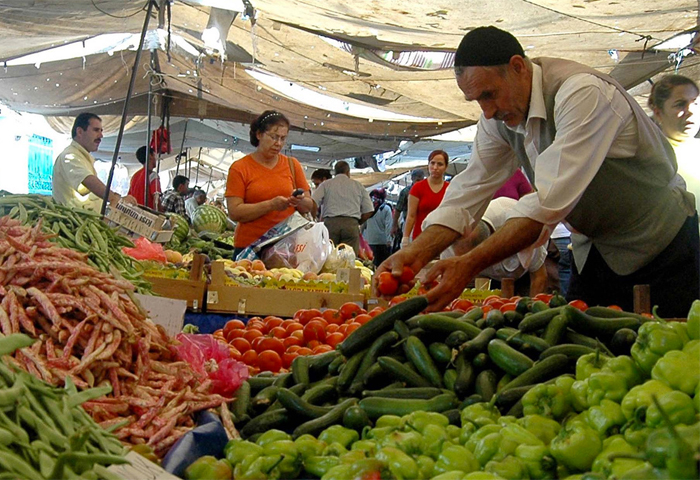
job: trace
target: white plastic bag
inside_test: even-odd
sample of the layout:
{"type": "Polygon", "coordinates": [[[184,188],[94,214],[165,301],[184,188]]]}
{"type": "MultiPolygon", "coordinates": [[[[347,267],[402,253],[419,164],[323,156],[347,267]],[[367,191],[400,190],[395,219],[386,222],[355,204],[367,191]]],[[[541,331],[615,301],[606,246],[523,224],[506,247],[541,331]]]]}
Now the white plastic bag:
{"type": "Polygon", "coordinates": [[[355,264],[356,255],[353,248],[346,244],[339,244],[336,248],[334,245],[323,267],[322,271],[325,272],[335,273],[338,269],[345,268],[353,268],[355,264]]]}
{"type": "Polygon", "coordinates": [[[310,223],[264,250],[262,254],[262,259],[267,268],[278,268],[285,267],[298,269],[306,273],[310,272],[319,273],[332,249],[327,228],[323,223],[310,223]]]}

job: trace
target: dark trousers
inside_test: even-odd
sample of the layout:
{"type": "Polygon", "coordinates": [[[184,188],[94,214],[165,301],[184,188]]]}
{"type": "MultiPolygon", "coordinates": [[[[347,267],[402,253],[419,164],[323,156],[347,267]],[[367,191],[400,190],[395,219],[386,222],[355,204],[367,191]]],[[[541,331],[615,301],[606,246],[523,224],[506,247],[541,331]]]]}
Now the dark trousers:
{"type": "Polygon", "coordinates": [[[563,237],[561,238],[552,239],[559,252],[558,270],[559,274],[560,292],[563,296],[567,296],[568,287],[571,275],[571,269],[572,257],[571,252],[568,248],[568,246],[571,242],[571,237],[563,237]]]}
{"type": "Polygon", "coordinates": [[[333,242],[336,247],[342,243],[349,245],[354,249],[355,254],[359,259],[359,250],[360,252],[359,239],[360,234],[359,227],[359,220],[353,217],[328,217],[324,219],[324,223],[329,232],[329,237],[333,242]]]}
{"type": "Polygon", "coordinates": [[[387,245],[377,244],[370,244],[370,247],[373,253],[373,264],[378,267],[381,263],[389,257],[391,253],[391,247],[387,245]]]}
{"type": "Polygon", "coordinates": [[[651,262],[632,274],[626,275],[617,275],[609,268],[596,248],[592,247],[582,272],[573,264],[567,300],[580,299],[591,305],[617,305],[627,311],[633,311],[633,286],[645,284],[650,285],[651,301],[652,306],[659,305],[659,315],[669,318],[685,318],[693,301],[700,298],[700,238],[698,226],[698,214],[688,218],[672,242],[651,262]]]}

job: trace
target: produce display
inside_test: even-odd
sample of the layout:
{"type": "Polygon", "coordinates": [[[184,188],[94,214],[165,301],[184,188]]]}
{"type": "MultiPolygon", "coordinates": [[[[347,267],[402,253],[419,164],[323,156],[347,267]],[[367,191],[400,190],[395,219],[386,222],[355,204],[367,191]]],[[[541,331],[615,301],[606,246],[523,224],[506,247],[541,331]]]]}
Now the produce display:
{"type": "MultiPolygon", "coordinates": [[[[107,470],[108,465],[129,463],[124,457],[125,449],[115,437],[97,425],[79,406],[85,402],[104,395],[111,388],[101,387],[80,392],[69,382],[64,389],[54,387],[25,372],[14,369],[3,358],[0,362],[0,477],[5,478],[21,478],[29,480],[81,478],[91,478],[113,480],[116,476],[107,470]]],[[[23,334],[11,334],[0,339],[0,356],[14,353],[19,349],[30,348],[36,341],[23,334]]]]}
{"type": "Polygon", "coordinates": [[[227,223],[227,218],[225,213],[220,209],[216,207],[208,205],[199,205],[194,211],[192,215],[192,228],[198,233],[205,231],[217,233],[221,233],[226,229],[227,223]]]}
{"type": "Polygon", "coordinates": [[[133,243],[127,238],[121,235],[101,221],[99,214],[83,209],[77,209],[57,204],[49,196],[35,195],[7,195],[0,198],[0,216],[6,215],[20,221],[22,225],[34,226],[41,218],[44,233],[51,235],[50,240],[61,246],[87,254],[87,261],[89,265],[105,273],[110,273],[114,267],[125,279],[134,284],[140,293],[151,293],[151,285],[140,278],[143,272],[139,262],[121,252],[122,246],[133,247],[133,243]]]}
{"type": "Polygon", "coordinates": [[[118,438],[128,444],[146,443],[160,456],[193,425],[192,413],[220,405],[228,399],[210,393],[210,383],[195,372],[187,363],[179,361],[171,350],[171,341],[163,329],[149,321],[130,297],[135,287],[130,283],[96,270],[86,262],[87,255],[52,243],[49,236],[43,233],[41,218],[33,228],[21,226],[19,221],[2,216],[0,223],[0,327],[3,336],[21,332],[39,340],[30,347],[19,350],[6,360],[50,384],[59,386],[71,381],[80,391],[95,386],[109,385],[110,394],[84,402],[83,407],[102,427],[112,429],[118,438]]]}

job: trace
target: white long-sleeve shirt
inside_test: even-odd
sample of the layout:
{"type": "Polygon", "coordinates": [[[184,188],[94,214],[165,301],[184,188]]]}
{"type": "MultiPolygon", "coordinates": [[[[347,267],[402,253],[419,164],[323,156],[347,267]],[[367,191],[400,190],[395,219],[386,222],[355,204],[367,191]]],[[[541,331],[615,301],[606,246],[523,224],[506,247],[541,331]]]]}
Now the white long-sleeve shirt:
{"type": "MultiPolygon", "coordinates": [[[[538,143],[541,123],[546,121],[547,115],[543,96],[541,67],[533,63],[533,75],[529,110],[526,122],[515,130],[525,135],[524,143],[528,158],[534,170],[536,191],[521,198],[510,212],[508,218],[528,217],[545,225],[539,244],[549,236],[551,230],[571,212],[600,167],[606,157],[617,158],[631,157],[635,154],[638,142],[636,119],[627,100],[614,86],[593,75],[577,74],[566,80],[556,94],[554,109],[556,136],[550,147],[540,151],[538,143]]],[[[494,193],[514,172],[520,165],[513,150],[497,129],[497,120],[487,120],[483,115],[479,120],[471,158],[468,167],[453,179],[440,206],[427,217],[423,225],[424,229],[433,224],[445,226],[466,236],[481,217],[494,193]]]]}

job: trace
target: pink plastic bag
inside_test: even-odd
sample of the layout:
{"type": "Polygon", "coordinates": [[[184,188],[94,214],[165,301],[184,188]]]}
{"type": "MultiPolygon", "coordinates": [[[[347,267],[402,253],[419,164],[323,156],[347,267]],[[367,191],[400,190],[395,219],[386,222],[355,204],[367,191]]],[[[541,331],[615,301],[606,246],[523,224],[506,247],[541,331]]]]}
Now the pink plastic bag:
{"type": "Polygon", "coordinates": [[[212,392],[227,397],[231,396],[249,376],[248,367],[243,363],[235,360],[230,357],[228,346],[208,334],[186,334],[180,333],[174,338],[182,344],[174,348],[179,357],[190,364],[196,372],[204,378],[209,378],[212,382],[212,392]]]}
{"type": "Polygon", "coordinates": [[[167,262],[163,247],[161,244],[151,242],[144,237],[140,237],[134,241],[135,247],[131,248],[127,247],[123,247],[122,250],[125,254],[130,256],[138,260],[150,260],[165,263],[167,262]]]}

